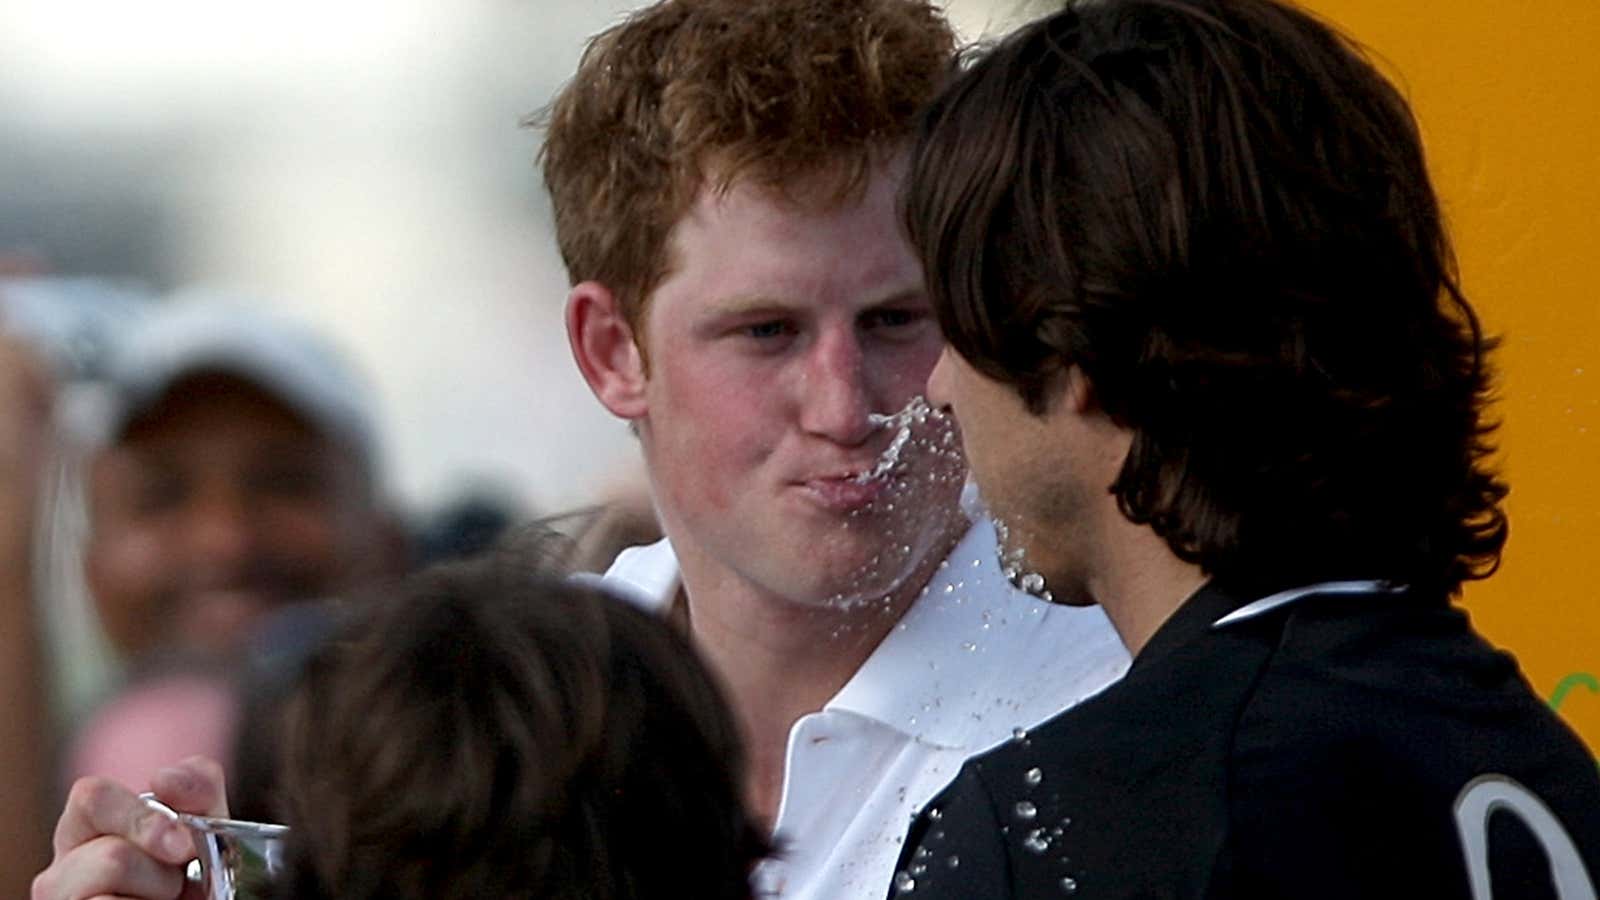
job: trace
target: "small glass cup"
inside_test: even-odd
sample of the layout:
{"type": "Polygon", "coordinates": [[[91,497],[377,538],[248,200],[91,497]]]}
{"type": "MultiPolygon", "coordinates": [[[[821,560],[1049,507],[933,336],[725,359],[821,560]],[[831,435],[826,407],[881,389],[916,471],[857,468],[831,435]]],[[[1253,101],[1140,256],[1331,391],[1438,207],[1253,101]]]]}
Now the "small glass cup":
{"type": "Polygon", "coordinates": [[[190,862],[188,880],[204,883],[206,900],[265,900],[270,896],[273,882],[283,871],[285,840],[289,831],[287,826],[176,812],[150,794],[142,794],[141,799],[151,808],[191,829],[199,852],[197,860],[190,862]]]}

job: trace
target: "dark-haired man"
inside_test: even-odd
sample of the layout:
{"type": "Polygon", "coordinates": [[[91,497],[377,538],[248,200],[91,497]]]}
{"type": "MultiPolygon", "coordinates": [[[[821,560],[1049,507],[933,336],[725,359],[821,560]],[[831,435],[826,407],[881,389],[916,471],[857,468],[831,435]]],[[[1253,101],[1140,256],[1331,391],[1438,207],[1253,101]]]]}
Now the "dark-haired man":
{"type": "Polygon", "coordinates": [[[976,759],[919,817],[894,882],[917,897],[1592,897],[1600,862],[1600,785],[1593,759],[1529,689],[1509,656],[1486,645],[1451,602],[1464,582],[1493,572],[1505,537],[1504,484],[1488,467],[1486,342],[1459,286],[1414,121],[1403,99],[1348,42],[1302,11],[1270,0],[1110,0],[1079,3],[1018,31],[962,74],[932,107],[913,156],[905,213],[949,347],[929,379],[929,398],[955,412],[973,473],[1030,585],[1061,603],[1101,605],[1136,659],[1125,680],[1013,743],[976,759]]]}

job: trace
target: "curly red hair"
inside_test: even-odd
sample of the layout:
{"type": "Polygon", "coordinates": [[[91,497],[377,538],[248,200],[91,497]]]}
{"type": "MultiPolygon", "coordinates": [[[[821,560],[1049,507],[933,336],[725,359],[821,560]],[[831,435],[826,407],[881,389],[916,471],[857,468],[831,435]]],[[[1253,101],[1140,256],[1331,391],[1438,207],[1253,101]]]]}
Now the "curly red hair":
{"type": "Polygon", "coordinates": [[[639,335],[647,297],[670,270],[669,234],[704,186],[720,190],[746,178],[779,190],[822,174],[825,202],[839,202],[859,191],[883,156],[907,142],[917,114],[941,86],[955,49],[955,35],[937,7],[923,0],[662,0],[593,38],[575,75],[541,117],[548,133],[541,157],[561,251],[572,282],[599,280],[616,294],[625,316],[639,335]]]}

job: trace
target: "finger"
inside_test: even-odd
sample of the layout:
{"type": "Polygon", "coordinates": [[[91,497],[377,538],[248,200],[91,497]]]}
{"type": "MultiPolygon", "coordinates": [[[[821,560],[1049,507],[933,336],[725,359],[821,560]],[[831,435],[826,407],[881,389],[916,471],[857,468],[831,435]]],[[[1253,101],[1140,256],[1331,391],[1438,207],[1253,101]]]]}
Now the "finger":
{"type": "Polygon", "coordinates": [[[160,770],[151,778],[151,788],[158,798],[177,811],[214,816],[228,816],[228,810],[223,769],[220,763],[207,757],[195,756],[186,759],[174,766],[160,770]]]}
{"type": "Polygon", "coordinates": [[[141,898],[145,900],[171,900],[178,897],[185,884],[183,867],[162,864],[124,838],[104,834],[79,846],[68,854],[59,858],[34,881],[33,900],[77,900],[81,898],[118,897],[141,898]]]}
{"type": "Polygon", "coordinates": [[[57,824],[53,839],[53,849],[58,860],[100,836],[113,836],[124,839],[163,862],[173,864],[185,862],[195,855],[193,842],[187,829],[168,816],[152,808],[126,787],[106,778],[91,776],[77,780],[70,790],[66,806],[57,824]]]}

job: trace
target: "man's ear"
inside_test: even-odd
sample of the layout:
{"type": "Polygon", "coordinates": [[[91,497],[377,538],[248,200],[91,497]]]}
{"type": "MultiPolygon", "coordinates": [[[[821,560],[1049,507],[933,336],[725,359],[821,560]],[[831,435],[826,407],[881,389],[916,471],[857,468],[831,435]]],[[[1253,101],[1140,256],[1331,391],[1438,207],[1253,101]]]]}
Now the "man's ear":
{"type": "Polygon", "coordinates": [[[573,287],[569,295],[566,310],[566,323],[570,346],[582,375],[598,399],[612,414],[625,419],[638,419],[646,413],[645,387],[647,380],[644,363],[632,329],[624,316],[612,291],[600,282],[586,281],[573,287]]]}
{"type": "Polygon", "coordinates": [[[1062,402],[1066,408],[1079,415],[1084,415],[1097,408],[1098,401],[1091,383],[1081,368],[1075,364],[1068,367],[1062,379],[1062,402]]]}

